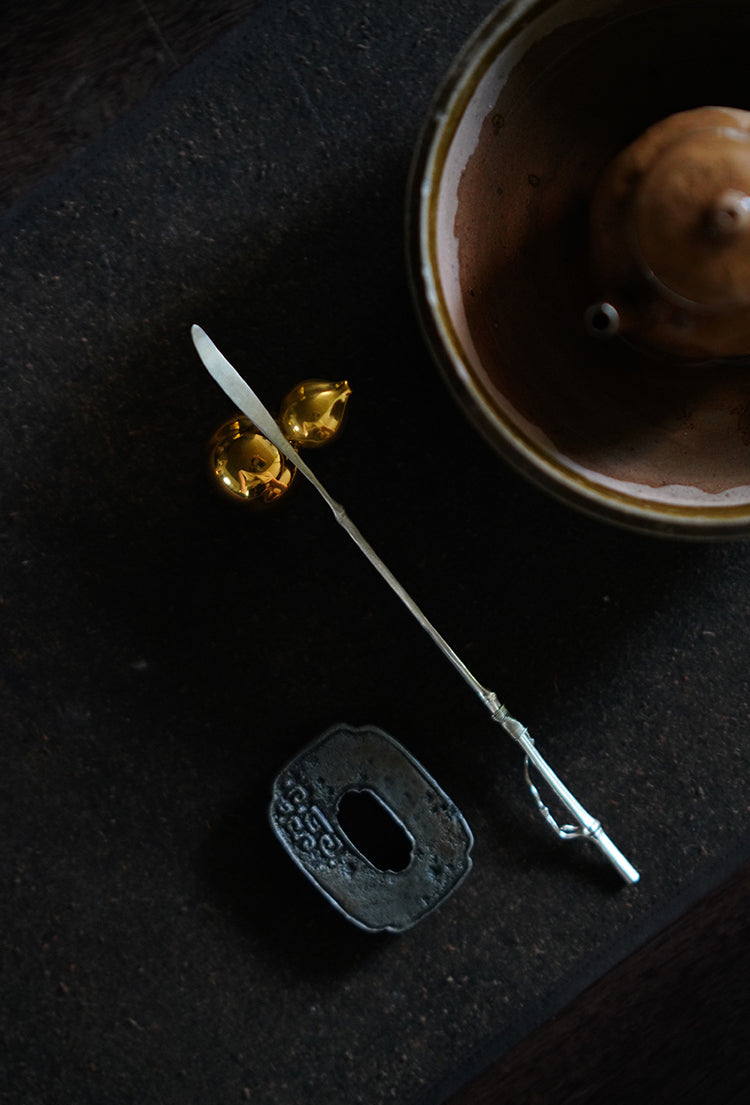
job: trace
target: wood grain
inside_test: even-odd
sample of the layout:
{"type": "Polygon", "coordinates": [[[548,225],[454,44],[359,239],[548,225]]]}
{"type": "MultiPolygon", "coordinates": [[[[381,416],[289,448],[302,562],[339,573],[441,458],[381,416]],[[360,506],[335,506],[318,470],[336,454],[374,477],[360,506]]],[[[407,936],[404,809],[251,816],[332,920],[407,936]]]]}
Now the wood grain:
{"type": "Polygon", "coordinates": [[[96,0],[39,0],[33,4],[20,0],[7,0],[0,21],[0,207],[6,208],[77,151],[91,144],[119,119],[219,36],[247,17],[260,0],[217,0],[203,4],[173,0],[124,0],[116,5],[103,4],[96,0]]]}
{"type": "Polygon", "coordinates": [[[561,1013],[448,1099],[446,1105],[587,1105],[626,1103],[700,1105],[712,1100],[726,1104],[746,1102],[750,1075],[750,864],[582,994],[561,1013]]]}

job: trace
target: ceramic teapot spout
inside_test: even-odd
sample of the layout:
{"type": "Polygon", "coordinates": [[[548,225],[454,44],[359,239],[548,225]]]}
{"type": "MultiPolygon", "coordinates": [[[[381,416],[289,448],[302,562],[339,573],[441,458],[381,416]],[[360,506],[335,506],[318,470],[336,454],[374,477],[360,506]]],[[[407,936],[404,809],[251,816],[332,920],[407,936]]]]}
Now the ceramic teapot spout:
{"type": "Polygon", "coordinates": [[[589,335],[598,339],[612,338],[622,331],[622,321],[621,314],[617,307],[610,301],[603,300],[592,304],[587,308],[584,314],[584,322],[589,335]]]}

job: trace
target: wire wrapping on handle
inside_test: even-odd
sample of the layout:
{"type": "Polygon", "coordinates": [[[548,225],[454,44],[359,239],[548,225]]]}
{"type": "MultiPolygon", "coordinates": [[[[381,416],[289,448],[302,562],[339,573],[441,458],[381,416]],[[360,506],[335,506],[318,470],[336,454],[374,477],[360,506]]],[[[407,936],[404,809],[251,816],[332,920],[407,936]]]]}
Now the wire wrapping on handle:
{"type": "Polygon", "coordinates": [[[570,824],[562,825],[558,823],[541,797],[538,789],[531,779],[530,772],[530,761],[528,755],[524,759],[524,779],[540,813],[546,822],[553,830],[560,839],[567,840],[590,837],[594,834],[590,828],[570,824]]]}

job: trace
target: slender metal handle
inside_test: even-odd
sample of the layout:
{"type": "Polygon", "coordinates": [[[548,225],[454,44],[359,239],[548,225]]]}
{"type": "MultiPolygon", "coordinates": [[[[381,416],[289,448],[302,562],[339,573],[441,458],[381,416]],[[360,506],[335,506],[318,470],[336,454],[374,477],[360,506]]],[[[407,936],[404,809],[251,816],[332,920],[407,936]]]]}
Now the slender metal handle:
{"type": "Polygon", "coordinates": [[[523,749],[527,762],[531,762],[578,824],[578,828],[558,825],[541,799],[526,770],[526,777],[529,788],[543,817],[561,839],[587,838],[596,844],[626,882],[633,884],[639,881],[640,874],[605,833],[600,821],[589,814],[556,774],[539,752],[527,729],[518,721],[507,714],[494,717],[523,749]]]}
{"type": "Polygon", "coordinates": [[[640,874],[608,837],[601,826],[591,835],[592,839],[626,882],[630,884],[636,884],[640,878],[640,874]]]}
{"type": "Polygon", "coordinates": [[[495,694],[480,683],[429,620],[355,526],[342,507],[331,498],[316,478],[313,482],[327,502],[337,520],[459,673],[478,695],[494,718],[524,750],[527,760],[531,761],[561,802],[578,822],[579,829],[560,830],[539,797],[538,793],[529,780],[530,789],[542,814],[561,839],[588,838],[598,847],[627,883],[634,884],[641,878],[638,872],[606,834],[600,822],[588,813],[540,754],[526,728],[508,713],[495,694]]]}

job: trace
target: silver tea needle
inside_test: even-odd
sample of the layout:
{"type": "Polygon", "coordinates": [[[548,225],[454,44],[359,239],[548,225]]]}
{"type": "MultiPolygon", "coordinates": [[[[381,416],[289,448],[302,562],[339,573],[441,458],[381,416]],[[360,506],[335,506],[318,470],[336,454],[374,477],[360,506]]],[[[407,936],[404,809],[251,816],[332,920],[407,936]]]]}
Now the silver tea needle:
{"type": "Polygon", "coordinates": [[[338,522],[488,709],[494,721],[500,724],[524,751],[526,780],[539,810],[544,818],[561,839],[587,838],[596,844],[626,882],[632,884],[639,880],[639,873],[604,832],[601,822],[588,813],[543,758],[525,727],[510,715],[495,693],[480,683],[429,620],[352,522],[341,505],[332,498],[310,468],[284,436],[276,422],[252,389],[222,354],[200,326],[192,325],[191,334],[196,350],[206,368],[228,397],[257,428],[307,479],[326,502],[338,522]],[[559,826],[542,800],[528,773],[529,762],[533,765],[557,797],[577,822],[577,826],[559,826]]]}

